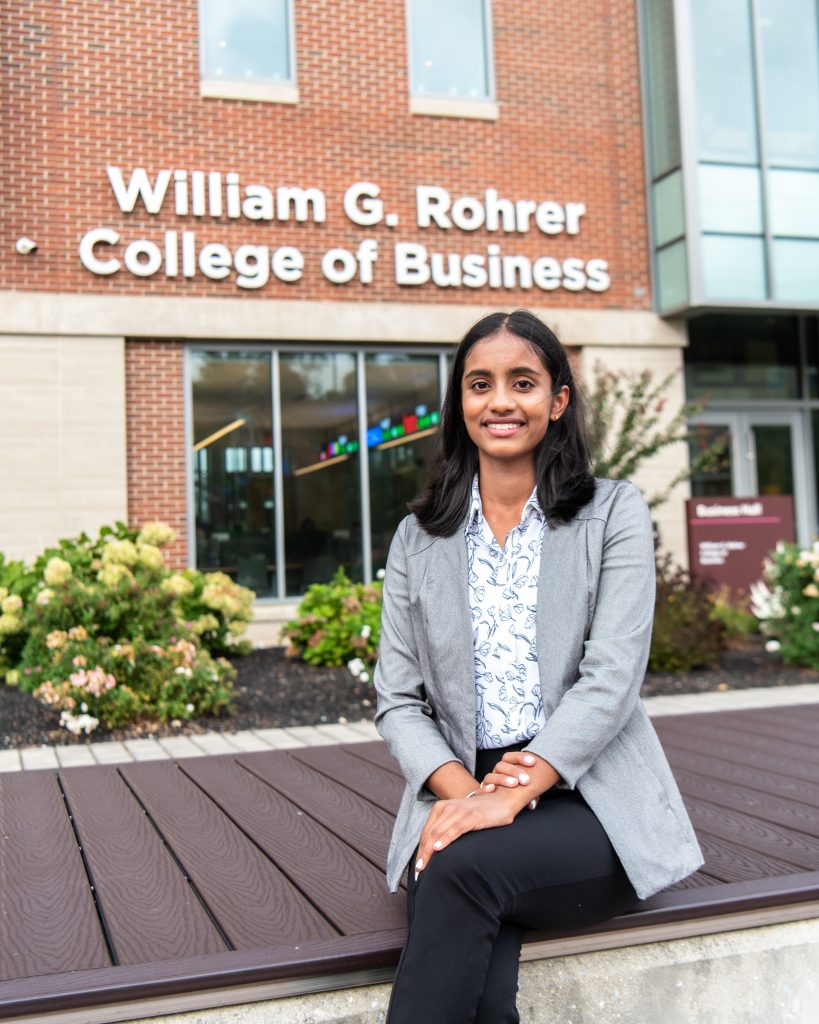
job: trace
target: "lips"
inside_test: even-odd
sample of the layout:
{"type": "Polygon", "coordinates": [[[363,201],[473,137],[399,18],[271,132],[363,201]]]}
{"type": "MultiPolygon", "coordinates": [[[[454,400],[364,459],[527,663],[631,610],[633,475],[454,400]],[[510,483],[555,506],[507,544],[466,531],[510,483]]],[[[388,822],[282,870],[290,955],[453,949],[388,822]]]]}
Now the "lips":
{"type": "Polygon", "coordinates": [[[509,436],[513,435],[523,428],[524,424],[520,421],[486,421],[484,424],[485,429],[494,436],[509,436]]]}

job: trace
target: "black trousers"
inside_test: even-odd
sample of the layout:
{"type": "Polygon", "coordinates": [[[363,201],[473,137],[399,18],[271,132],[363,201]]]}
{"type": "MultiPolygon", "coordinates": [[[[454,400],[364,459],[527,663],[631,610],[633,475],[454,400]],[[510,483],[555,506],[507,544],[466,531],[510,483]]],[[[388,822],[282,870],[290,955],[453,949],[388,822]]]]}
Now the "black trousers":
{"type": "MultiPolygon", "coordinates": [[[[578,792],[553,789],[543,795],[536,811],[523,810],[509,826],[468,833],[432,857],[416,883],[412,860],[408,872],[408,936],[396,973],[388,1017],[390,1024],[519,1024],[516,1002],[520,949],[525,930],[571,929],[605,920],[627,911],[638,899],[604,830],[578,792]]],[[[477,778],[482,778],[499,759],[504,750],[478,752],[477,778]]]]}

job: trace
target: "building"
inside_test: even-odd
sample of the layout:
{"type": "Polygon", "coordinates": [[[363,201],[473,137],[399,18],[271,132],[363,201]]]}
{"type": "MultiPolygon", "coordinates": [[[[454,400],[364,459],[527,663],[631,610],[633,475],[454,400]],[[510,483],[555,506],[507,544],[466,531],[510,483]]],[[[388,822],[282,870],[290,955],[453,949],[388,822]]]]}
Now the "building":
{"type": "MultiPolygon", "coordinates": [[[[390,536],[419,483],[435,430],[450,347],[484,311],[525,306],[539,313],[575,351],[581,369],[649,367],[660,376],[684,367],[689,394],[711,394],[705,425],[737,437],[727,472],[737,493],[749,493],[740,440],[749,429],[777,487],[789,454],[802,536],[816,527],[816,472],[809,432],[817,432],[817,289],[814,186],[817,118],[815,2],[716,4],[727,28],[739,8],[779,25],[778,48],[798,36],[803,103],[791,105],[778,137],[790,141],[793,166],[770,144],[720,155],[714,140],[730,134],[739,107],[709,108],[734,80],[736,41],[726,28],[728,55],[714,55],[716,32],[697,31],[705,0],[586,0],[579,6],[490,0],[337,4],[276,0],[145,2],[87,0],[70,5],[7,4],[4,20],[2,263],[0,267],[0,467],[7,497],[0,507],[0,551],[27,558],[56,538],[118,519],[164,518],[176,528],[175,563],[228,571],[260,594],[260,616],[281,616],[310,582],[327,579],[337,565],[367,580],[383,566],[390,536]],[[771,202],[780,184],[789,202],[777,221],[771,202]]],[[[683,486],[657,514],[663,544],[684,559],[683,486]]],[[[774,104],[752,75],[754,93],[743,125],[775,125],[774,104]]],[[[673,478],[688,454],[678,447],[648,467],[651,480],[673,478]]],[[[767,58],[757,39],[751,66],[767,58]]],[[[792,80],[771,92],[781,100],[792,80]]]]}
{"type": "Polygon", "coordinates": [[[728,433],[730,444],[721,474],[692,481],[694,494],[793,495],[796,537],[806,545],[817,532],[817,477],[819,473],[819,168],[819,44],[816,0],[644,0],[641,6],[644,51],[648,178],[650,185],[656,309],[666,318],[685,316],[688,341],[684,356],[688,397],[709,400],[702,420],[704,438],[728,433]]]}

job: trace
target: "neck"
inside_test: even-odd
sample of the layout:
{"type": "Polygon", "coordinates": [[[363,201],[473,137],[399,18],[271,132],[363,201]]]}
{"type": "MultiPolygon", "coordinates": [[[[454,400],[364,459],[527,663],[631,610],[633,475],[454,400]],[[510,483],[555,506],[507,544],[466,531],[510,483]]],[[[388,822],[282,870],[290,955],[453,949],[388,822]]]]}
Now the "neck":
{"type": "Polygon", "coordinates": [[[510,511],[516,511],[519,515],[536,484],[534,462],[519,464],[487,463],[481,460],[479,467],[479,485],[482,505],[510,511]]]}

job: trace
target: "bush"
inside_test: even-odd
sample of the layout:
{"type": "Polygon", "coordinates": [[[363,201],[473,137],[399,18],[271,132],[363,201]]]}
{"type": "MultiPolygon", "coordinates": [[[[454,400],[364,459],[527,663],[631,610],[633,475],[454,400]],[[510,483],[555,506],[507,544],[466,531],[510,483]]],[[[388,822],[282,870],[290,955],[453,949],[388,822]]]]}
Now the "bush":
{"type": "Polygon", "coordinates": [[[765,565],[764,580],[751,586],[753,612],[760,620],[760,629],[769,639],[765,648],[772,653],[778,653],[785,663],[806,666],[819,671],[819,540],[809,549],[802,549],[798,545],[779,543],[765,565]]]}
{"type": "Polygon", "coordinates": [[[147,523],[140,531],[119,523],[102,529],[96,539],[82,534],[42,553],[30,571],[19,563],[1,563],[0,614],[0,664],[8,684],[17,685],[61,712],[61,721],[70,731],[90,733],[100,722],[107,727],[122,725],[139,717],[182,720],[229,709],[235,671],[227,660],[213,655],[244,652],[248,643],[237,639],[251,617],[252,593],[220,573],[172,572],[165,564],[162,548],[173,540],[173,531],[163,523],[147,523]]]}
{"type": "Polygon", "coordinates": [[[307,591],[297,610],[297,618],[286,623],[282,630],[282,638],[288,641],[286,653],[291,657],[300,657],[306,662],[317,665],[340,666],[346,662],[351,671],[363,681],[369,681],[369,670],[377,660],[380,637],[381,602],[382,587],[380,581],[367,585],[351,582],[340,567],[330,584],[314,584],[307,591]]]}
{"type": "MultiPolygon", "coordinates": [[[[612,371],[599,361],[594,367],[588,391],[587,429],[594,476],[616,479],[631,479],[647,460],[677,443],[699,441],[698,432],[690,428],[690,420],[704,409],[703,403],[687,402],[669,408],[669,394],[678,370],[657,381],[651,370],[629,371],[612,371]]],[[[723,437],[704,447],[698,444],[696,453],[692,452],[689,464],[664,486],[663,490],[647,497],[649,507],[654,508],[666,501],[678,483],[700,473],[714,472],[723,463],[728,437],[723,437]]]]}
{"type": "Polygon", "coordinates": [[[726,647],[726,628],[724,623],[713,616],[713,599],[708,583],[690,576],[688,572],[674,565],[669,555],[657,558],[657,590],[654,625],[648,668],[653,671],[680,672],[711,664],[726,647]]]}
{"type": "Polygon", "coordinates": [[[740,639],[759,632],[759,624],[754,614],[731,596],[730,588],[722,588],[712,596],[711,620],[723,623],[728,639],[740,639]]]}

